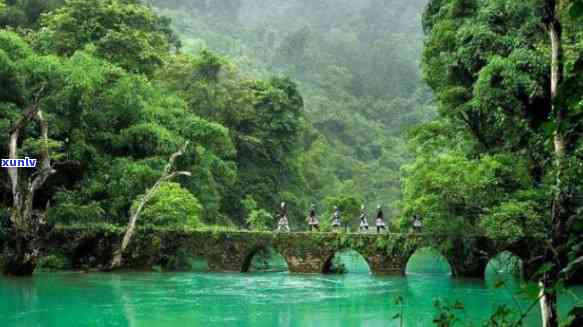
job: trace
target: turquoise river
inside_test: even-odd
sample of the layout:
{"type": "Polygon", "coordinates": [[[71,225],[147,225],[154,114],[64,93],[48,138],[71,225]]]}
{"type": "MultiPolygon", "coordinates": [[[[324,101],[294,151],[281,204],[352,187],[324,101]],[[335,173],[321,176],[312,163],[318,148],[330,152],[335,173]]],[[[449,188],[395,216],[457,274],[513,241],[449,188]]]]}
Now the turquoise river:
{"type": "MultiPolygon", "coordinates": [[[[42,272],[29,279],[16,279],[0,277],[0,327],[54,327],[113,326],[143,327],[194,326],[321,326],[431,326],[437,311],[433,302],[440,300],[452,303],[459,300],[464,303],[464,310],[457,313],[461,321],[478,326],[497,306],[505,304],[512,310],[525,310],[532,302],[533,287],[522,286],[496,266],[490,264],[486,280],[453,279],[447,272],[449,268],[440,258],[428,253],[416,254],[409,263],[406,277],[375,277],[370,275],[362,258],[349,253],[337,258],[346,266],[348,273],[341,275],[296,275],[285,272],[257,272],[244,274],[192,272],[175,273],[153,272],[129,272],[116,274],[64,272],[54,273],[42,272]],[[403,297],[402,305],[394,303],[397,297],[403,297]],[[394,316],[402,311],[402,320],[394,316]],[[507,281],[503,284],[497,281],[502,279],[507,281]]],[[[563,291],[560,306],[563,311],[580,301],[577,297],[583,297],[583,287],[573,287],[563,291]]],[[[534,308],[525,325],[536,326],[538,321],[538,306],[534,308]]]]}

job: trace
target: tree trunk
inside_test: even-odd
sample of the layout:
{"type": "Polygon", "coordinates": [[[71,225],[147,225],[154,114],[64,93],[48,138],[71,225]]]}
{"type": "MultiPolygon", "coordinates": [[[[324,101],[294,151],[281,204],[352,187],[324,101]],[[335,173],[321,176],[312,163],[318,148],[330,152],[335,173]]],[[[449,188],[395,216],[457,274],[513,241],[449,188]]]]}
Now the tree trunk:
{"type": "Polygon", "coordinates": [[[32,275],[36,267],[39,251],[35,244],[37,242],[22,234],[24,233],[16,233],[7,240],[10,244],[11,249],[9,251],[7,261],[5,264],[3,272],[8,275],[17,276],[28,276],[32,275]]]}
{"type": "Polygon", "coordinates": [[[544,15],[543,19],[550,38],[552,54],[551,63],[551,83],[550,88],[551,112],[553,113],[556,126],[553,137],[555,163],[556,167],[556,176],[555,183],[556,189],[552,204],[550,239],[544,254],[544,262],[552,265],[541,277],[539,284],[541,289],[540,304],[543,327],[559,327],[559,322],[557,303],[557,293],[555,287],[559,281],[561,266],[561,256],[557,251],[565,243],[565,224],[568,218],[566,213],[567,207],[562,179],[564,171],[565,159],[567,148],[566,140],[564,133],[563,123],[566,108],[557,107],[557,93],[563,78],[563,67],[562,28],[556,12],[556,0],[545,0],[544,15]]]}
{"type": "Polygon", "coordinates": [[[38,244],[45,222],[42,214],[35,213],[33,209],[34,198],[36,193],[44,184],[49,177],[57,171],[52,169],[48,145],[48,123],[39,107],[43,88],[34,96],[30,106],[25,109],[22,115],[14,124],[10,130],[8,146],[9,146],[9,159],[18,159],[18,153],[19,139],[27,125],[33,120],[37,120],[40,126],[43,145],[41,152],[41,159],[36,171],[27,179],[20,178],[18,168],[13,167],[7,168],[13,199],[13,206],[10,218],[9,238],[4,247],[5,256],[7,260],[4,270],[5,274],[20,276],[30,276],[34,271],[40,251],[38,244]]]}
{"type": "Polygon", "coordinates": [[[185,152],[189,142],[186,142],[182,149],[172,155],[169,160],[162,175],[152,188],[146,191],[144,196],[135,210],[132,210],[129,222],[125,233],[119,248],[114,252],[112,260],[106,270],[110,271],[121,267],[123,263],[123,254],[126,250],[135,232],[137,220],[143,209],[155,194],[163,182],[168,181],[180,175],[191,176],[190,172],[171,172],[175,160],[185,152]]]}
{"type": "Polygon", "coordinates": [[[544,285],[543,282],[539,282],[540,290],[541,288],[540,295],[541,319],[544,327],[559,327],[559,320],[557,306],[557,296],[556,291],[552,290],[552,285],[544,285]]]}

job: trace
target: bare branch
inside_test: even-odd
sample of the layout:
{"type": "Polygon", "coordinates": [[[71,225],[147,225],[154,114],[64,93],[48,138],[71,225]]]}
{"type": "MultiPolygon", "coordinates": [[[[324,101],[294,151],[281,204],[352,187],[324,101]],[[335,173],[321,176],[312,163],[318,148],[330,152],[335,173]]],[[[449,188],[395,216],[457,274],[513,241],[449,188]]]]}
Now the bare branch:
{"type": "Polygon", "coordinates": [[[10,130],[11,135],[14,131],[18,131],[25,127],[29,122],[33,120],[40,106],[40,100],[44,92],[45,86],[42,86],[35,94],[32,99],[31,104],[24,110],[23,114],[13,125],[10,130]]]}
{"type": "Polygon", "coordinates": [[[38,172],[38,176],[33,179],[30,186],[29,191],[33,194],[44,184],[50,175],[51,175],[57,172],[52,168],[51,163],[48,142],[48,123],[45,118],[42,111],[37,111],[37,118],[41,125],[41,132],[43,144],[41,154],[41,161],[40,166],[38,172]]]}
{"type": "Polygon", "coordinates": [[[115,252],[112,261],[107,269],[112,270],[120,267],[122,263],[123,255],[128,246],[135,231],[137,221],[142,211],[146,205],[148,203],[158,190],[163,182],[168,181],[178,176],[191,176],[191,173],[186,171],[171,172],[175,161],[178,157],[184,154],[189,143],[190,142],[185,142],[184,146],[175,153],[171,155],[162,175],[154,185],[152,188],[148,189],[135,210],[132,210],[129,222],[120,247],[115,252]]]}
{"type": "MultiPolygon", "coordinates": [[[[20,206],[21,202],[20,197],[20,192],[18,188],[19,186],[18,169],[15,167],[8,167],[7,170],[9,177],[11,181],[11,187],[13,198],[13,206],[16,207],[20,206]]],[[[18,141],[20,133],[20,129],[17,129],[10,133],[9,148],[9,159],[17,159],[18,145],[18,141]]]]}
{"type": "Polygon", "coordinates": [[[170,180],[176,178],[178,176],[187,176],[189,177],[193,175],[189,172],[185,171],[180,171],[182,172],[176,172],[172,173],[164,178],[164,181],[170,180]]]}
{"type": "MultiPolygon", "coordinates": [[[[30,106],[25,109],[21,117],[14,123],[9,132],[9,159],[17,159],[19,138],[22,130],[38,113],[40,105],[40,100],[44,91],[45,86],[42,86],[35,95],[34,95],[30,106]]],[[[14,167],[7,168],[7,169],[11,184],[11,188],[13,196],[13,206],[16,208],[21,208],[23,200],[19,184],[18,168],[14,167]]]]}
{"type": "Polygon", "coordinates": [[[567,267],[562,270],[561,269],[561,274],[567,275],[567,276],[577,270],[583,267],[583,256],[580,257],[570,262],[567,267]]]}

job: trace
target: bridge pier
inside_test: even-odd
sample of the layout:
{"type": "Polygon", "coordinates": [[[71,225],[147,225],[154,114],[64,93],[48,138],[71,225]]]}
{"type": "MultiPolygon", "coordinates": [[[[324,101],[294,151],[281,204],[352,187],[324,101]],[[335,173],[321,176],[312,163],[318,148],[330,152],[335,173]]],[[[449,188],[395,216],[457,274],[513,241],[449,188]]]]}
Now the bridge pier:
{"type": "Polygon", "coordinates": [[[370,255],[366,257],[366,261],[368,262],[371,272],[376,275],[405,275],[406,266],[408,257],[404,256],[396,255],[387,255],[379,254],[377,255],[370,255]]]}
{"type": "Polygon", "coordinates": [[[451,246],[447,253],[443,253],[450,265],[452,274],[454,277],[465,278],[485,278],[485,269],[490,259],[492,250],[490,249],[491,245],[487,239],[479,238],[468,239],[458,238],[454,238],[450,240],[451,246]]]}
{"type": "Polygon", "coordinates": [[[263,242],[255,240],[246,239],[243,235],[234,233],[233,235],[226,234],[216,239],[206,240],[204,248],[204,257],[207,262],[209,271],[214,272],[244,272],[246,265],[248,269],[248,263],[245,262],[250,260],[250,258],[257,250],[263,242]]]}
{"type": "Polygon", "coordinates": [[[318,251],[309,251],[301,253],[292,249],[284,251],[283,256],[287,263],[289,272],[294,273],[321,273],[325,272],[325,267],[327,263],[328,259],[331,255],[330,253],[325,253],[318,251]]]}
{"type": "Polygon", "coordinates": [[[455,264],[451,266],[452,274],[454,277],[463,278],[478,278],[482,279],[485,278],[485,270],[487,265],[487,261],[485,262],[479,261],[481,262],[471,262],[467,267],[462,264],[455,264]]]}
{"type": "Polygon", "coordinates": [[[206,254],[204,257],[207,263],[209,271],[214,272],[241,272],[242,270],[244,259],[245,254],[245,250],[240,248],[236,245],[230,245],[224,247],[222,252],[214,252],[206,254]]]}

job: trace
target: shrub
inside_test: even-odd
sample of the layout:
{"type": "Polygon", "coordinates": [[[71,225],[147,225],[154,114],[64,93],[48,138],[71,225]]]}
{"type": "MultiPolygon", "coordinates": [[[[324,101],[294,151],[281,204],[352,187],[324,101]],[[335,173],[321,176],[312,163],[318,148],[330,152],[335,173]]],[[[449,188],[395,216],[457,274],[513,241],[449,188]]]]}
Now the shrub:
{"type": "Polygon", "coordinates": [[[64,256],[60,255],[49,255],[39,259],[37,267],[38,270],[43,270],[47,271],[56,270],[62,270],[70,268],[70,264],[64,256]]]}
{"type": "Polygon", "coordinates": [[[265,231],[273,229],[274,221],[274,217],[270,213],[263,209],[257,210],[252,210],[247,219],[247,222],[253,230],[265,231]]]}
{"type": "MultiPolygon", "coordinates": [[[[158,226],[166,226],[187,227],[196,228],[202,226],[201,219],[203,208],[198,199],[187,190],[183,188],[177,183],[166,182],[161,185],[158,191],[148,203],[142,213],[140,219],[143,224],[150,224],[158,226]]],[[[139,197],[132,206],[132,210],[136,209],[141,199],[139,197]]]]}

